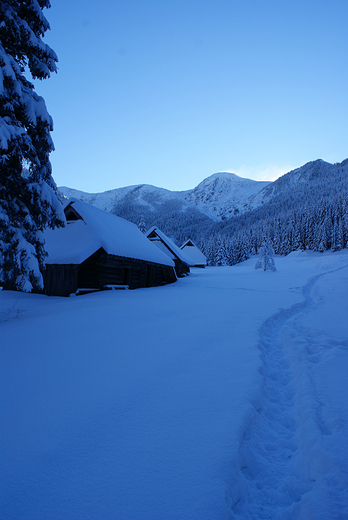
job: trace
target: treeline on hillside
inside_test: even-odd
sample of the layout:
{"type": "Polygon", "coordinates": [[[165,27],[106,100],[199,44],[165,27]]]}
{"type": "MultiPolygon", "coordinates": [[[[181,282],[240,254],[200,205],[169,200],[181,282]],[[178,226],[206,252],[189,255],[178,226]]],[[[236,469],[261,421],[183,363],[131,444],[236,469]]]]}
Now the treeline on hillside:
{"type": "MultiPolygon", "coordinates": [[[[323,252],[330,249],[333,251],[342,249],[348,246],[348,194],[336,194],[332,196],[326,196],[316,200],[293,203],[292,198],[267,204],[245,214],[217,223],[212,223],[207,219],[198,223],[186,218],[185,213],[179,213],[168,219],[163,219],[150,224],[156,225],[179,245],[191,238],[207,257],[209,265],[235,265],[258,253],[259,249],[266,238],[270,239],[275,254],[284,255],[299,249],[323,252]]],[[[145,227],[149,227],[147,220],[145,227]]]]}
{"type": "MultiPolygon", "coordinates": [[[[338,250],[348,247],[348,159],[340,163],[330,165],[321,161],[310,163],[299,170],[287,174],[266,189],[270,194],[264,198],[262,205],[251,211],[217,222],[197,211],[185,210],[170,205],[159,215],[149,211],[145,215],[146,228],[156,225],[179,245],[191,238],[207,257],[209,265],[233,265],[245,260],[251,255],[257,254],[263,242],[268,238],[276,254],[285,255],[298,249],[315,251],[338,250]]],[[[138,224],[140,220],[139,208],[130,208],[128,204],[128,214],[119,215],[138,224]]]]}
{"type": "Polygon", "coordinates": [[[323,252],[330,249],[335,252],[348,246],[348,201],[347,196],[339,195],[332,199],[323,198],[319,201],[304,206],[288,207],[285,202],[282,209],[277,205],[267,205],[245,215],[232,219],[226,224],[219,224],[210,236],[202,237],[199,243],[208,260],[209,265],[233,265],[243,261],[257,253],[264,240],[268,238],[272,244],[275,254],[284,255],[299,249],[323,252]]]}
{"type": "Polygon", "coordinates": [[[268,192],[276,188],[271,197],[256,209],[217,223],[210,223],[203,228],[193,227],[189,229],[183,226],[177,236],[171,232],[170,223],[166,223],[169,229],[163,231],[170,236],[174,236],[179,244],[190,237],[207,257],[209,265],[233,265],[243,261],[251,255],[257,254],[263,242],[268,239],[276,254],[285,255],[298,249],[322,252],[328,250],[336,251],[348,247],[348,160],[330,166],[320,161],[307,165],[307,178],[305,166],[302,170],[303,176],[296,177],[292,172],[279,179],[277,183],[269,187],[268,192]]]}

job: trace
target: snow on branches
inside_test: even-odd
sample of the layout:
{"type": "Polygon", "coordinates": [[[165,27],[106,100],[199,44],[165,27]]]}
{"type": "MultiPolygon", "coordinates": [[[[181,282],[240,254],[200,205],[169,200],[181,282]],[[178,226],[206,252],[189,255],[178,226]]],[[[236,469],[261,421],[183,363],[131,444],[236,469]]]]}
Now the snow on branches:
{"type": "Polygon", "coordinates": [[[43,7],[50,7],[49,0],[25,0],[24,2],[2,1],[0,5],[0,208],[0,282],[5,288],[30,291],[43,288],[42,273],[45,255],[41,236],[44,227],[62,225],[64,218],[61,205],[57,197],[56,185],[51,175],[50,153],[54,148],[50,133],[53,129],[53,121],[47,110],[44,100],[34,92],[34,87],[24,75],[29,68],[32,78],[45,79],[56,70],[57,57],[53,50],[41,40],[49,25],[42,11],[43,7]]]}
{"type": "Polygon", "coordinates": [[[273,258],[274,252],[269,240],[265,240],[262,245],[259,251],[259,257],[256,263],[255,267],[256,271],[257,269],[261,269],[264,271],[276,271],[275,263],[273,258]]]}

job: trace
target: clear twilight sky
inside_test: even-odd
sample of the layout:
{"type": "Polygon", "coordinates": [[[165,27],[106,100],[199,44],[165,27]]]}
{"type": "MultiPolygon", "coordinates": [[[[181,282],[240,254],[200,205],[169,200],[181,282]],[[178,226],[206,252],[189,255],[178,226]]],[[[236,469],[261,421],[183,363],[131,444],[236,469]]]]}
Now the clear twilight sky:
{"type": "Polygon", "coordinates": [[[55,128],[52,136],[57,150],[51,154],[54,178],[58,186],[67,186],[90,192],[99,192],[124,186],[146,183],[174,190],[190,189],[215,172],[226,171],[257,180],[272,180],[292,169],[319,158],[332,162],[339,162],[348,157],[348,0],[115,0],[51,0],[52,8],[43,10],[51,26],[43,40],[57,52],[59,72],[47,80],[35,83],[37,92],[44,97],[55,128]]]}

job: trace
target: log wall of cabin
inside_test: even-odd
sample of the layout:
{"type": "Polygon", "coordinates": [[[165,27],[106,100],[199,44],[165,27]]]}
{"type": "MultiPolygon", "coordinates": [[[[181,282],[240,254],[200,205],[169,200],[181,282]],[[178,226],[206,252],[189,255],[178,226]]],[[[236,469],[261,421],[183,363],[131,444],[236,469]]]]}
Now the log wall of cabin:
{"type": "Polygon", "coordinates": [[[76,292],[78,288],[82,289],[100,289],[106,285],[128,285],[130,289],[158,286],[175,282],[176,280],[176,275],[173,267],[148,262],[141,260],[119,257],[105,253],[102,249],[95,253],[85,261],[78,266],[72,265],[48,265],[44,276],[45,292],[48,295],[67,296],[76,292]]]}
{"type": "Polygon", "coordinates": [[[44,282],[44,291],[46,295],[66,296],[77,291],[78,285],[78,274],[79,266],[71,264],[64,265],[54,264],[47,264],[43,274],[44,282]]]}
{"type": "Polygon", "coordinates": [[[175,263],[175,267],[176,273],[178,277],[182,277],[189,273],[190,271],[189,266],[178,258],[177,257],[174,261],[175,263]]]}
{"type": "Polygon", "coordinates": [[[79,287],[83,287],[100,288],[106,285],[128,285],[130,289],[155,286],[174,282],[176,278],[173,268],[169,266],[164,266],[147,262],[143,260],[120,257],[108,254],[103,251],[99,251],[88,259],[80,266],[79,279],[79,287]]]}

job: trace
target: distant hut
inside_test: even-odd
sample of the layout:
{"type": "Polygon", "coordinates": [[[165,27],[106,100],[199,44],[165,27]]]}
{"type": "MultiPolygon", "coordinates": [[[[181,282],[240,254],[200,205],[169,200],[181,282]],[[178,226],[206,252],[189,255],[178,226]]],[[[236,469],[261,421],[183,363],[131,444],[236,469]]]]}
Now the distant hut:
{"type": "Polygon", "coordinates": [[[147,239],[134,224],[116,216],[85,203],[74,199],[68,203],[65,209],[67,224],[64,228],[49,229],[45,231],[44,236],[46,243],[45,247],[48,254],[44,276],[45,293],[49,295],[66,296],[80,289],[101,289],[107,287],[127,287],[131,289],[143,287],[156,286],[174,282],[176,277],[173,261],[151,243],[147,239]]]}
{"type": "Polygon", "coordinates": [[[193,267],[198,267],[202,268],[206,267],[207,263],[207,260],[205,256],[200,250],[193,242],[193,241],[189,239],[181,246],[181,250],[184,252],[187,257],[189,257],[192,263],[190,265],[193,267]]]}
{"type": "Polygon", "coordinates": [[[188,274],[190,271],[189,267],[191,263],[191,261],[179,247],[161,231],[156,227],[152,227],[146,234],[147,238],[154,244],[158,247],[157,248],[163,252],[170,258],[174,261],[175,265],[175,270],[178,277],[182,277],[188,274]]]}

